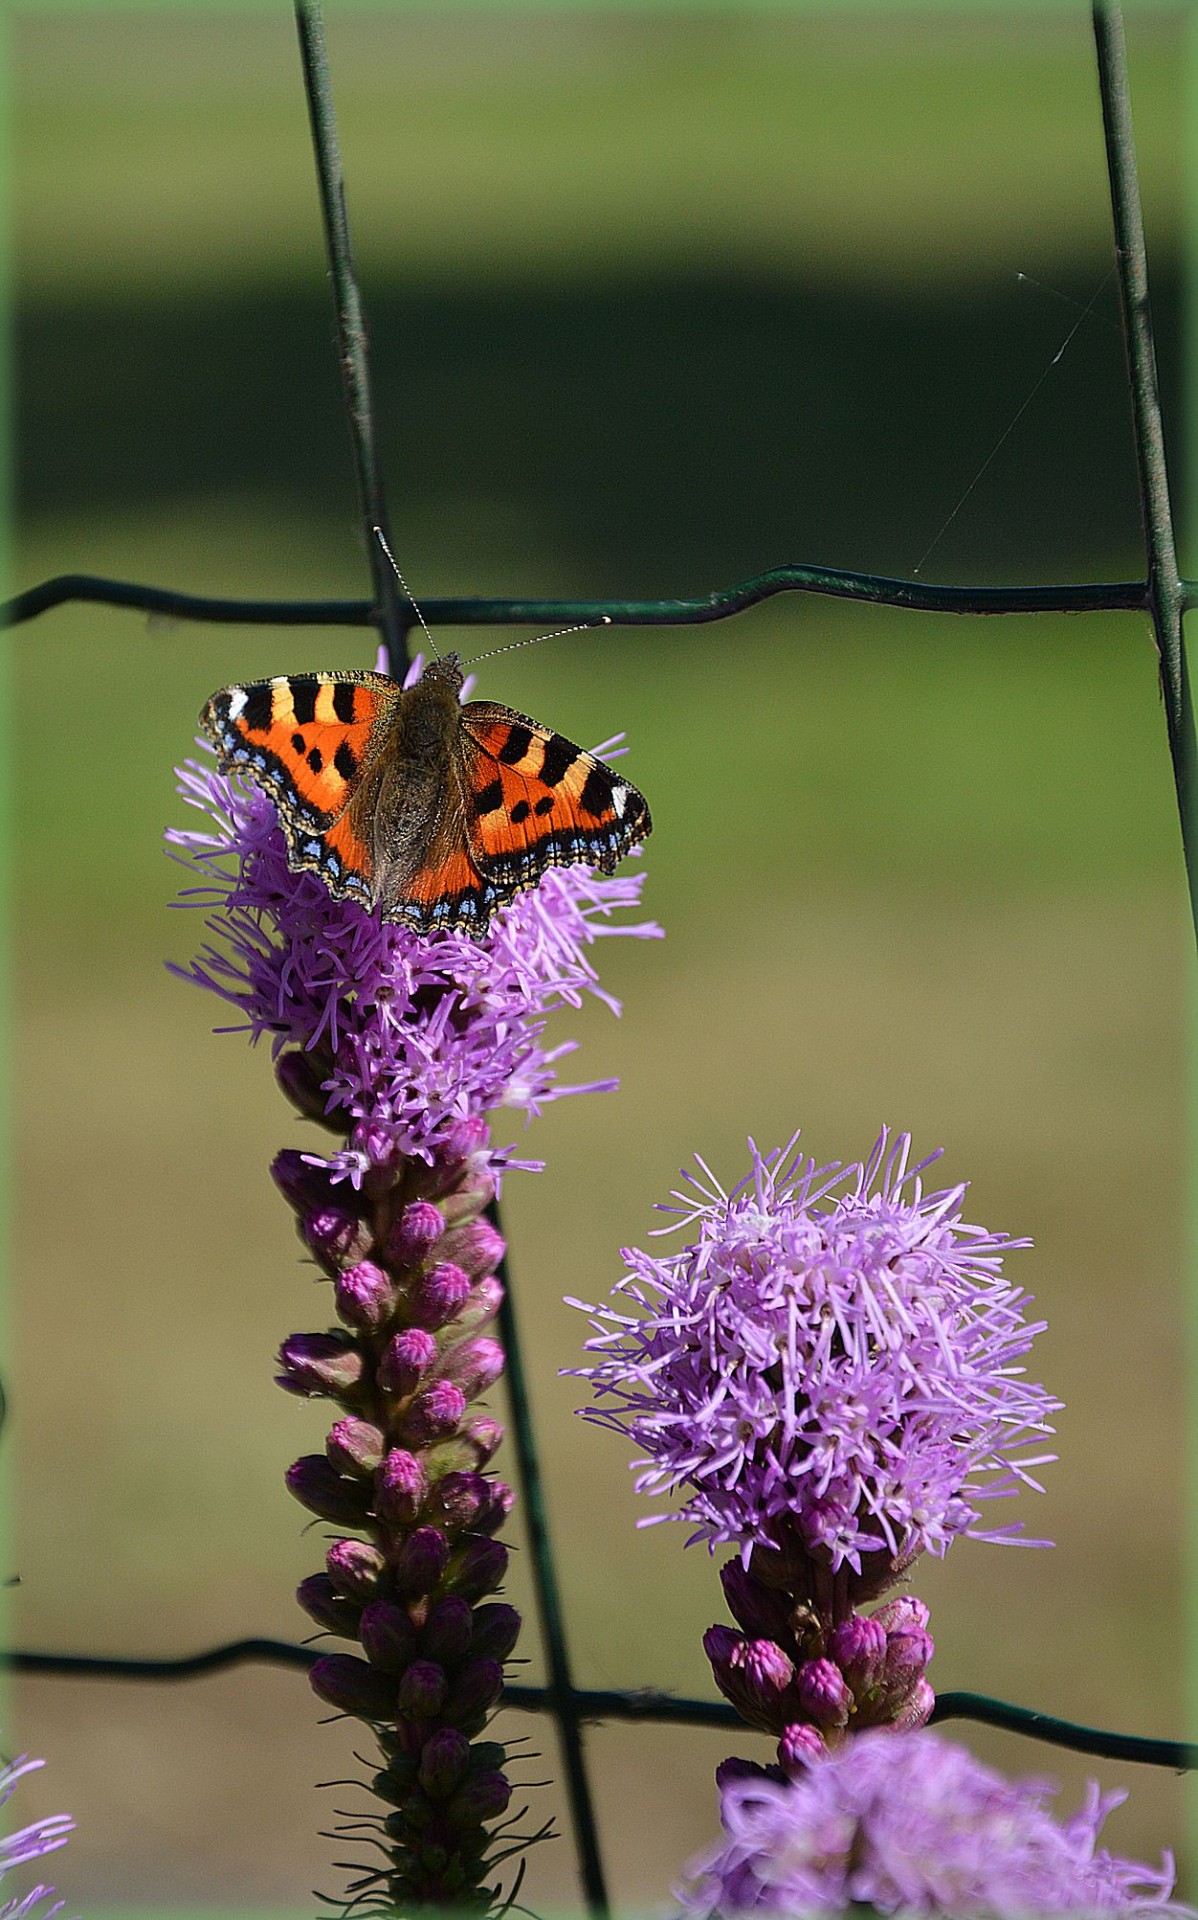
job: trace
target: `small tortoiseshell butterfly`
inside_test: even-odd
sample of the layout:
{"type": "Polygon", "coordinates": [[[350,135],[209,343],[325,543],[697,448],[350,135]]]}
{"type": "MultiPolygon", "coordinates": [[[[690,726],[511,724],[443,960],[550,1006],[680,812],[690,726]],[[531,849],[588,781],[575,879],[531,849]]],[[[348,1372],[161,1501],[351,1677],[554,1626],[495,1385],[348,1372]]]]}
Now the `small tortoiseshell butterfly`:
{"type": "Polygon", "coordinates": [[[464,677],[457,654],[432,661],[420,679],[407,690],[384,674],[352,671],[293,676],[224,689],[208,700],[200,721],[219,752],[221,769],[245,772],[276,804],[292,870],[317,872],[333,897],[353,900],[421,933],[454,928],[481,936],[496,909],[537,884],[549,867],[585,863],[608,873],[652,828],[642,794],[598,759],[525,716],[492,702],[458,700],[464,677]]]}

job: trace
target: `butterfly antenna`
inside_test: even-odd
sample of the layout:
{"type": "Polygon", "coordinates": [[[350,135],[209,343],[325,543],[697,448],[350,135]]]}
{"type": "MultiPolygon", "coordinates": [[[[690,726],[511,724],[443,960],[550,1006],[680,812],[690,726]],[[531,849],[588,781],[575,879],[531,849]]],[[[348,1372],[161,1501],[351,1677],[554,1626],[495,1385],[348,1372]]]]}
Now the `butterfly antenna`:
{"type": "Polygon", "coordinates": [[[435,657],[440,658],[439,650],[419,606],[411,592],[404,577],[397,564],[382,530],[377,524],[372,529],[406,597],[413,609],[435,657]]]}
{"type": "Polygon", "coordinates": [[[537,636],[524,638],[471,657],[462,664],[471,666],[500,654],[520,648],[535,645],[547,640],[593,630],[597,627],[613,624],[611,616],[603,615],[599,621],[572,626],[537,636]]]}

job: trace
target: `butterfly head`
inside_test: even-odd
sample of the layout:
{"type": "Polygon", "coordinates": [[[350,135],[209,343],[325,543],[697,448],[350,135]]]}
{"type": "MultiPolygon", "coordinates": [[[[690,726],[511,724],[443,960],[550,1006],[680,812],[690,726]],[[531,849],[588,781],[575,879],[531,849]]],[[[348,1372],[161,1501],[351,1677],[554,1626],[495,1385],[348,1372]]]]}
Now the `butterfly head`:
{"type": "Polygon", "coordinates": [[[465,682],[460,656],[455,651],[431,660],[421,676],[423,682],[443,685],[452,690],[456,696],[465,682]]]}

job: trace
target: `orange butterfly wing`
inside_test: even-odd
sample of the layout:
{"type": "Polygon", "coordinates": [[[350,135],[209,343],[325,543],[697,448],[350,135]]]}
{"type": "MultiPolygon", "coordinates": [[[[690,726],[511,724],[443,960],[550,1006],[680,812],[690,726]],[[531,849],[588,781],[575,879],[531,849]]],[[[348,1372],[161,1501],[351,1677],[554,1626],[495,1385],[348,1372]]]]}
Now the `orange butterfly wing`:
{"type": "Polygon", "coordinates": [[[224,689],[208,700],[200,720],[218,750],[222,770],[244,771],[275,802],[293,870],[318,871],[332,895],[371,905],[372,850],[351,825],[348,808],[401,690],[384,675],[348,672],[276,677],[272,680],[224,689]]]}
{"type": "Polygon", "coordinates": [[[652,830],[648,807],[637,789],[602,762],[562,736],[505,707],[487,702],[470,702],[462,710],[463,735],[475,748],[465,767],[467,835],[474,864],[505,900],[535,885],[549,867],[585,863],[611,874],[622,857],[652,830]]]}

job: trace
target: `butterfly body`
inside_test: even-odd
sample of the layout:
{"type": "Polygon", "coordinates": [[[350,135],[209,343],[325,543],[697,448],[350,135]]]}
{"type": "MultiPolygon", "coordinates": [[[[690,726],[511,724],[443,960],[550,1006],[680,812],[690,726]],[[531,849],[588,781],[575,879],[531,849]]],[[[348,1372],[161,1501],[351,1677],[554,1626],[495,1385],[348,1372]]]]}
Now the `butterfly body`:
{"type": "Polygon", "coordinates": [[[457,655],[434,661],[414,685],[405,689],[385,675],[347,672],[294,676],[225,689],[211,697],[200,718],[226,769],[246,772],[275,802],[293,870],[318,872],[329,891],[421,932],[452,928],[482,935],[496,909],[538,882],[550,866],[587,863],[607,873],[651,828],[644,798],[603,763],[526,716],[490,702],[459,703],[463,675],[457,655]]]}

